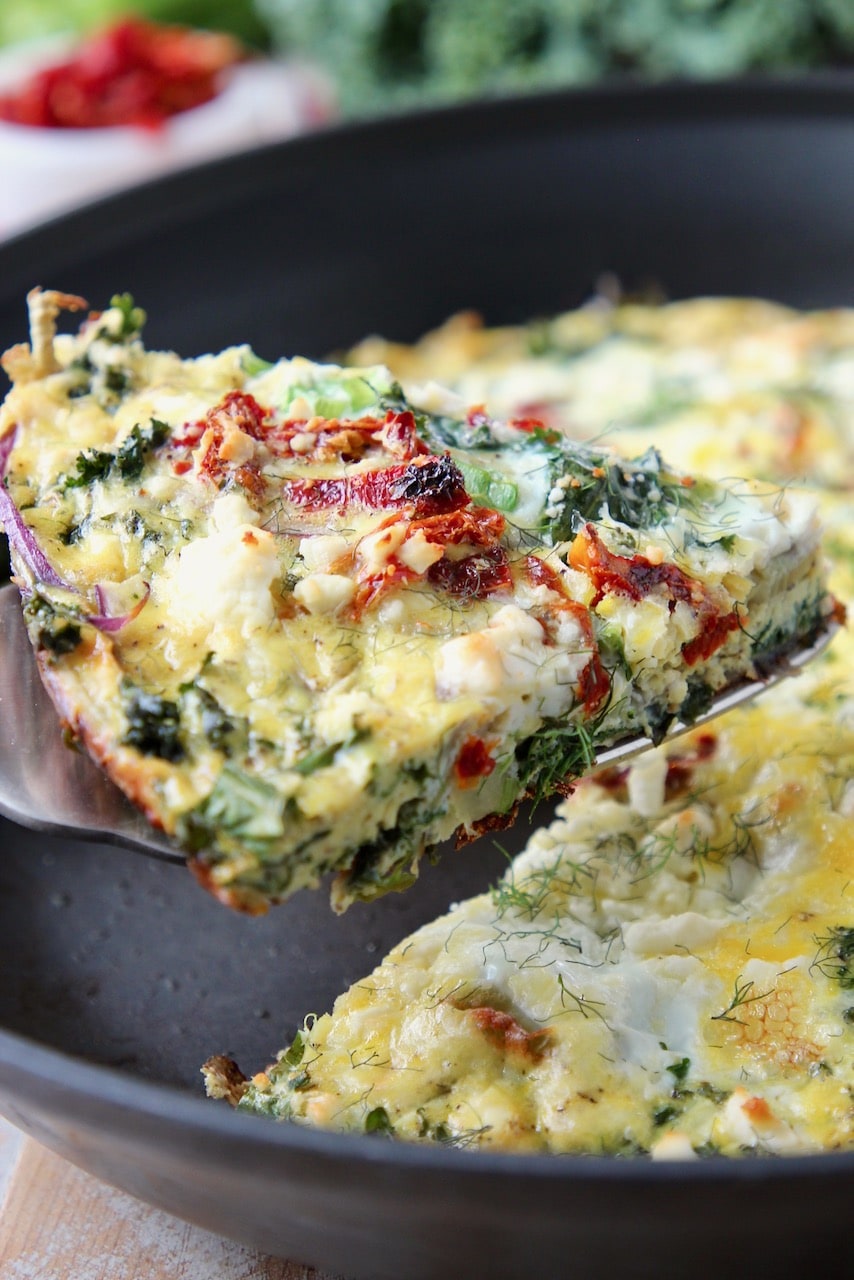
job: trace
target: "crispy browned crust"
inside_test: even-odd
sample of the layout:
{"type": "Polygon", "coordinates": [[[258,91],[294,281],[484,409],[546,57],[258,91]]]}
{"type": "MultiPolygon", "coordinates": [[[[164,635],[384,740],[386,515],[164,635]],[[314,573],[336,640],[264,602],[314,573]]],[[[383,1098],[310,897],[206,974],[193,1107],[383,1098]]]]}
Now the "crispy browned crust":
{"type": "Polygon", "coordinates": [[[459,849],[477,840],[485,834],[506,829],[512,825],[515,821],[521,806],[521,801],[514,803],[511,809],[503,813],[491,814],[466,826],[459,826],[454,833],[455,848],[459,849]]]}
{"type": "Polygon", "coordinates": [[[256,917],[267,913],[271,905],[275,905],[276,899],[272,899],[250,889],[218,885],[213,878],[212,868],[201,857],[189,857],[188,867],[200,885],[222,904],[245,915],[256,917]]]}
{"type": "Polygon", "coordinates": [[[37,650],[36,657],[41,680],[59,715],[62,729],[73,737],[110,779],[145,816],[155,828],[164,829],[162,817],[155,806],[152,794],[152,787],[155,780],[166,776],[166,770],[159,762],[116,752],[114,738],[93,724],[74,694],[74,681],[52,662],[49,654],[37,650]]]}
{"type": "Polygon", "coordinates": [[[214,1055],[203,1064],[201,1070],[205,1080],[206,1092],[210,1098],[226,1100],[231,1106],[236,1107],[245,1092],[249,1082],[234,1060],[222,1055],[214,1055]]]}
{"type": "MultiPolygon", "coordinates": [[[[94,725],[74,696],[74,681],[53,664],[48,654],[39,650],[36,655],[41,679],[59,715],[62,729],[73,737],[108,777],[143,814],[152,825],[161,830],[166,829],[152,793],[156,782],[168,776],[168,764],[130,752],[117,752],[115,742],[111,735],[94,725]]],[[[200,885],[222,904],[245,915],[256,916],[266,914],[271,904],[267,897],[248,888],[224,887],[216,884],[210,866],[200,857],[188,857],[188,867],[200,885]]]]}

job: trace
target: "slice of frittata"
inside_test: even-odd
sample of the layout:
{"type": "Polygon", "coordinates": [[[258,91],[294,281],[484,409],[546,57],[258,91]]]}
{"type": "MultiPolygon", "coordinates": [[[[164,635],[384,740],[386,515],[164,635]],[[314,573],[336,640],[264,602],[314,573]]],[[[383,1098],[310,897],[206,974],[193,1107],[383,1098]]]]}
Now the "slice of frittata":
{"type": "Polygon", "coordinates": [[[187,851],[198,878],[227,904],[255,912],[334,871],[336,907],[411,883],[420,853],[458,831],[463,839],[512,816],[520,798],[558,789],[593,765],[597,749],[637,734],[659,740],[676,717],[691,721],[720,689],[769,669],[822,630],[833,607],[824,582],[818,525],[810,502],[776,488],[701,480],[671,470],[654,449],[628,462],[606,448],[572,444],[531,417],[502,423],[431,387],[410,403],[385,367],[346,369],[296,358],[268,364],[244,346],[189,360],[141,344],[142,314],[126,296],[85,319],[77,335],[55,336],[59,308],[86,309],[82,300],[36,290],[31,296],[31,344],[8,351],[3,363],[14,384],[0,414],[3,520],[42,677],[64,720],[127,795],[187,851]]]}
{"type": "Polygon", "coordinates": [[[387,1133],[405,1139],[517,1151],[690,1158],[715,1153],[787,1154],[854,1148],[854,701],[839,699],[835,678],[809,704],[777,695],[639,759],[630,768],[609,770],[582,781],[551,827],[537,832],[497,886],[402,941],[374,972],[337,999],[332,1014],[309,1020],[274,1065],[247,1081],[232,1061],[215,1057],[204,1068],[211,1096],[228,1096],[239,1108],[322,1128],[387,1133]]]}

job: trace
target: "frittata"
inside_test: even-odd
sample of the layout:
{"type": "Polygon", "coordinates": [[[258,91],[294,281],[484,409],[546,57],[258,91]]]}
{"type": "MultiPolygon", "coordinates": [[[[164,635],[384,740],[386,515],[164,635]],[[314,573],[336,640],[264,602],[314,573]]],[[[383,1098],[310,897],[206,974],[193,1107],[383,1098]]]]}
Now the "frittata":
{"type": "MultiPolygon", "coordinates": [[[[589,775],[492,888],[401,942],[375,971],[338,998],[332,1014],[309,1018],[272,1067],[248,1079],[226,1058],[212,1058],[205,1068],[208,1091],[248,1110],[317,1127],[382,1133],[417,1141],[508,1150],[692,1159],[711,1154],[789,1154],[854,1148],[854,642],[845,631],[812,669],[740,710],[622,767],[589,775]]],[[[494,331],[462,316],[412,350],[371,339],[351,356],[386,360],[411,389],[433,373],[510,416],[537,411],[554,430],[614,440],[628,452],[664,441],[686,470],[699,465],[721,476],[743,473],[813,492],[828,525],[834,587],[844,599],[854,593],[854,312],[802,314],[758,301],[702,300],[659,307],[601,305],[523,329],[494,331]]]]}
{"type": "Polygon", "coordinates": [[[654,448],[627,462],[606,446],[573,444],[529,415],[502,422],[431,385],[410,399],[383,366],[346,369],[295,358],[269,364],[245,346],[190,360],[142,346],[142,313],[126,295],[84,320],[77,335],[55,336],[59,309],[86,310],[83,300],[37,290],[31,295],[31,343],[7,352],[3,363],[14,384],[0,415],[3,520],[43,681],[69,727],[134,802],[186,849],[198,878],[227,904],[255,912],[334,871],[335,906],[412,883],[420,854],[457,831],[464,840],[512,816],[522,796],[547,794],[592,766],[597,748],[639,734],[659,740],[675,718],[695,719],[717,690],[774,666],[824,627],[834,607],[825,587],[818,523],[811,503],[776,486],[709,482],[669,468],[654,448]]]}

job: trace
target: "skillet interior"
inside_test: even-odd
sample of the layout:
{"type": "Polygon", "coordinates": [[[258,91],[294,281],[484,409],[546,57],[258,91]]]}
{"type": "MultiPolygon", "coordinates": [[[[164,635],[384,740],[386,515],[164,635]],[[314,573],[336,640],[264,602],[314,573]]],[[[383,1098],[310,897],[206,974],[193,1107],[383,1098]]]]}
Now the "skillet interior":
{"type": "MultiPolygon", "coordinates": [[[[604,1275],[631,1260],[631,1274],[664,1276],[775,1267],[781,1275],[854,1255],[846,1212],[854,1186],[854,1157],[700,1165],[685,1172],[588,1160],[507,1159],[300,1133],[238,1117],[199,1101],[198,1065],[211,1051],[229,1051],[247,1065],[264,1061],[308,1010],[321,1010],[401,935],[489,881],[504,862],[484,843],[426,869],[415,891],[333,918],[323,895],[302,895],[261,922],[232,916],[204,896],[186,874],[118,849],[57,841],[1,823],[0,828],[0,1107],[18,1123],[94,1172],[172,1211],[267,1249],[356,1275],[521,1274],[535,1256],[538,1275],[560,1274],[571,1256],[580,1276],[604,1275]]],[[[854,302],[849,220],[854,203],[854,84],[832,78],[810,82],[559,95],[462,109],[330,132],[207,166],[108,200],[0,247],[0,342],[4,348],[24,336],[24,293],[35,283],[81,293],[100,306],[118,289],[130,289],[151,314],[146,341],[192,354],[246,339],[263,355],[328,353],[373,331],[410,339],[461,307],[477,307],[491,323],[518,320],[580,303],[602,271],[614,271],[629,288],[654,280],[673,297],[704,293],[759,294],[803,306],[854,302]]]]}

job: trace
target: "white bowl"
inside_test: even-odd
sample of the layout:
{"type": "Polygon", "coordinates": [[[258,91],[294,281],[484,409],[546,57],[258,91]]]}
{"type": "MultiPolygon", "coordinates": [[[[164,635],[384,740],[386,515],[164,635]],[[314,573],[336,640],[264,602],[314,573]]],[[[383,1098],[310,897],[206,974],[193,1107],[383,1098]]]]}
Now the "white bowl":
{"type": "MultiPolygon", "coordinates": [[[[258,59],[232,67],[224,76],[222,90],[211,101],[171,117],[156,132],[129,126],[86,129],[45,128],[0,122],[0,238],[12,235],[94,198],[164,172],[216,156],[287,137],[329,120],[335,113],[334,96],[328,81],[317,70],[300,63],[258,59]]],[[[24,82],[33,71],[58,61],[72,45],[64,38],[13,47],[0,53],[0,92],[8,92],[24,82]]]]}

